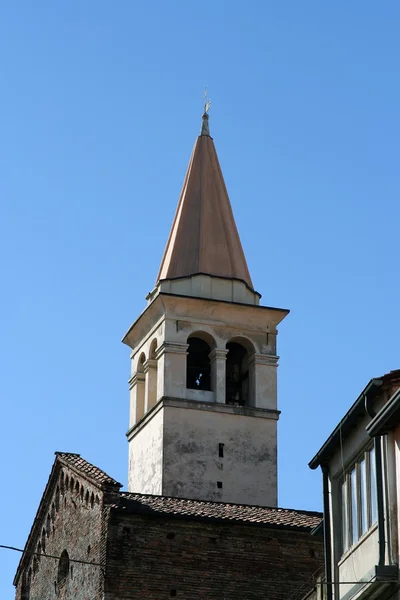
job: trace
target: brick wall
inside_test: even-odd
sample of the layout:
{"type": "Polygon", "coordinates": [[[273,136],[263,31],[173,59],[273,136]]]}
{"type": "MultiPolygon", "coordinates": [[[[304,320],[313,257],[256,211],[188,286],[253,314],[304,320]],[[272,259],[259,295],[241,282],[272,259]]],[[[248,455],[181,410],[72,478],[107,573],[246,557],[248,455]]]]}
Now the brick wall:
{"type": "Polygon", "coordinates": [[[323,548],[322,539],[303,532],[244,525],[211,523],[135,515],[116,509],[111,511],[108,530],[106,579],[105,584],[105,600],[128,600],[136,598],[159,600],[174,597],[186,600],[198,600],[204,598],[208,600],[247,600],[258,599],[279,600],[298,600],[312,587],[310,581],[313,574],[323,564],[323,548]]]}
{"type": "MultiPolygon", "coordinates": [[[[70,558],[99,563],[101,552],[101,526],[102,494],[100,490],[75,474],[71,469],[63,468],[52,482],[52,493],[47,494],[48,498],[41,508],[41,513],[35,522],[30,551],[59,557],[65,549],[70,558]]],[[[64,600],[96,600],[102,598],[102,589],[103,577],[100,567],[78,564],[70,561],[68,573],[63,582],[58,583],[59,559],[42,556],[31,556],[25,563],[22,575],[17,582],[16,600],[53,600],[57,598],[64,600]]]]}

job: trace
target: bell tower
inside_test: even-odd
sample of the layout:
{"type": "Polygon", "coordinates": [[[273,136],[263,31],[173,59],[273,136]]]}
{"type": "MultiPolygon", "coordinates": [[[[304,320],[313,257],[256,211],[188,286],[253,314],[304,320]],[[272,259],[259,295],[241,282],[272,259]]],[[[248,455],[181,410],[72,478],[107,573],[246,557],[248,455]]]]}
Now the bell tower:
{"type": "Polygon", "coordinates": [[[209,114],[205,111],[200,135],[195,142],[178,205],[154,289],[147,297],[148,305],[122,339],[131,349],[129,448],[129,491],[134,492],[206,500],[277,506],[277,360],[276,345],[277,327],[287,314],[288,310],[261,306],[259,293],[254,289],[234,219],[214,144],[209,132],[209,114]]]}

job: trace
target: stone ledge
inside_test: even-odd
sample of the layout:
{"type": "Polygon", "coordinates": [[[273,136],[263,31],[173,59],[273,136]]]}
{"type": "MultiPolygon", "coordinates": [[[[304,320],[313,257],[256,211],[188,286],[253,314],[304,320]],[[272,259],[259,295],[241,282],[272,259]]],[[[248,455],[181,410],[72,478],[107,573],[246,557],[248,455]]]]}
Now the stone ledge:
{"type": "Polygon", "coordinates": [[[146,413],[142,419],[129,429],[126,435],[129,442],[163,407],[182,408],[192,410],[196,410],[216,412],[235,415],[268,419],[279,420],[280,410],[266,409],[247,406],[234,406],[220,403],[192,400],[181,398],[163,396],[150,411],[146,413]]]}

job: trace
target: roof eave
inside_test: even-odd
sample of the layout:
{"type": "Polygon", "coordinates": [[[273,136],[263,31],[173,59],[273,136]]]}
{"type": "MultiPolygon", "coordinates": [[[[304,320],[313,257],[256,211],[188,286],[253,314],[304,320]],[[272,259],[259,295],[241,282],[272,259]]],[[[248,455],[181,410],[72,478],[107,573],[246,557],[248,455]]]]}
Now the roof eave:
{"type": "Polygon", "coordinates": [[[383,378],[372,378],[348,411],[316,454],[309,463],[309,467],[314,470],[319,466],[326,463],[327,459],[331,457],[332,451],[337,445],[340,437],[349,427],[355,423],[359,414],[365,403],[365,396],[375,387],[381,386],[383,382],[383,378]]]}
{"type": "Polygon", "coordinates": [[[369,436],[373,437],[387,433],[389,431],[400,422],[399,418],[400,414],[400,387],[367,426],[366,430],[369,436]]]}
{"type": "MultiPolygon", "coordinates": [[[[239,525],[282,530],[306,533],[312,533],[320,525],[291,525],[283,523],[278,523],[258,522],[232,518],[228,519],[221,517],[216,517],[204,515],[185,514],[169,513],[161,511],[156,511],[149,508],[140,510],[128,501],[121,505],[113,505],[110,511],[128,514],[133,514],[142,517],[147,517],[164,519],[169,518],[176,520],[185,521],[208,522],[229,525],[239,525]]],[[[321,521],[324,518],[321,512],[321,521]]]]}

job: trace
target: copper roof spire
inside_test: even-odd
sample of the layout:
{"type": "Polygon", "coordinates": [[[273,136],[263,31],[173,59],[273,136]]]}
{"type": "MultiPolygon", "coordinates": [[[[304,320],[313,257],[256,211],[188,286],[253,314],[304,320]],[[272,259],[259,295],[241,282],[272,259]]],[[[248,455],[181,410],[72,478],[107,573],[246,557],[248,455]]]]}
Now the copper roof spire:
{"type": "Polygon", "coordinates": [[[213,141],[210,136],[208,120],[209,101],[207,101],[202,119],[201,133],[195,142],[172,227],[161,264],[157,280],[172,279],[192,276],[199,273],[223,278],[242,280],[253,290],[253,286],[234,219],[231,206],[213,141]]]}

